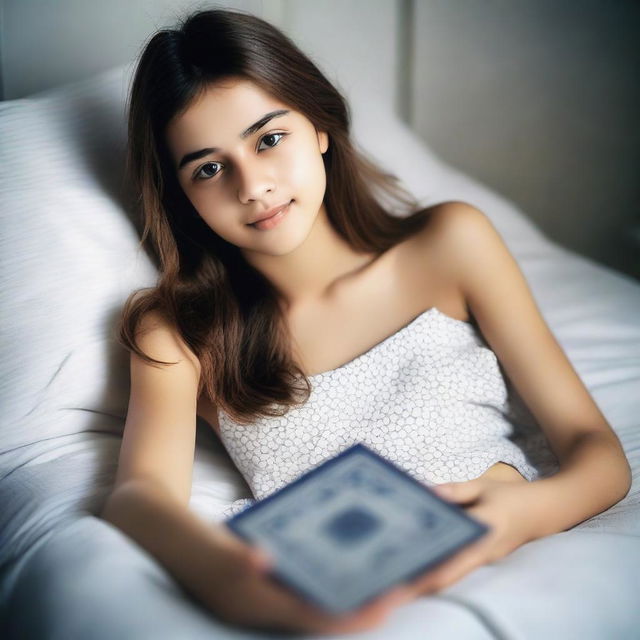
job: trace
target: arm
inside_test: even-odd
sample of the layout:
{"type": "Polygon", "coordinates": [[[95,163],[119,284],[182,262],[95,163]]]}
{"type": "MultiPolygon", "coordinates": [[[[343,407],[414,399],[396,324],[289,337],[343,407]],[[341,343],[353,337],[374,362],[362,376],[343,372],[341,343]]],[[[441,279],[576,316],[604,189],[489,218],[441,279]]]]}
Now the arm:
{"type": "Polygon", "coordinates": [[[610,507],[626,495],[631,485],[631,470],[618,438],[595,403],[542,317],[520,268],[490,221],[482,212],[464,203],[453,202],[445,204],[438,220],[443,249],[456,256],[454,276],[481,331],[519,393],[544,432],[560,464],[560,471],[554,476],[531,483],[528,500],[538,526],[535,537],[562,531],[610,507]]]}
{"type": "MultiPolygon", "coordinates": [[[[211,590],[215,588],[211,573],[223,567],[216,567],[217,552],[226,544],[231,548],[235,540],[224,533],[222,527],[211,527],[194,514],[164,486],[148,478],[127,481],[112,493],[104,507],[101,517],[121,530],[157,559],[187,590],[203,603],[210,603],[211,590]]],[[[242,550],[238,547],[238,568],[243,560],[242,550]]]]}
{"type": "Polygon", "coordinates": [[[562,468],[554,475],[531,483],[527,498],[528,509],[532,524],[532,537],[537,538],[569,529],[589,518],[604,511],[624,498],[628,493],[631,483],[631,475],[628,462],[617,437],[612,437],[605,433],[594,432],[580,435],[572,443],[560,462],[562,468]]]}
{"type": "Polygon", "coordinates": [[[224,525],[208,525],[189,509],[195,440],[198,384],[200,368],[198,360],[176,332],[166,326],[160,318],[149,314],[142,321],[142,334],[138,340],[141,349],[153,358],[166,362],[178,362],[173,365],[149,365],[135,354],[131,355],[131,393],[115,486],[102,511],[101,517],[120,529],[156,558],[188,591],[226,623],[245,627],[305,632],[336,633],[368,629],[378,625],[401,598],[406,598],[407,592],[398,587],[346,616],[335,617],[317,609],[273,581],[269,575],[269,559],[259,550],[243,541],[224,525]]]}
{"type": "Polygon", "coordinates": [[[615,504],[628,493],[631,483],[631,470],[618,438],[595,403],[543,319],[519,267],[490,221],[482,212],[461,201],[441,204],[434,212],[437,259],[450,270],[449,275],[462,292],[470,312],[512,382],[544,432],[559,462],[560,470],[553,476],[532,482],[508,482],[482,477],[465,482],[447,483],[432,488],[444,498],[465,506],[468,513],[489,525],[489,533],[411,585],[416,594],[432,593],[446,588],[477,567],[497,560],[529,541],[568,529],[615,504]]]}
{"type": "Polygon", "coordinates": [[[208,585],[201,581],[206,574],[202,566],[203,559],[212,557],[217,535],[221,539],[221,532],[207,525],[188,509],[191,487],[196,425],[197,388],[200,372],[199,361],[178,336],[165,325],[159,316],[149,313],[142,321],[138,341],[141,349],[152,357],[167,362],[178,362],[170,366],[152,366],[132,353],[130,362],[131,390],[115,486],[102,511],[101,517],[119,528],[158,559],[189,590],[201,599],[206,599],[208,585]]]}

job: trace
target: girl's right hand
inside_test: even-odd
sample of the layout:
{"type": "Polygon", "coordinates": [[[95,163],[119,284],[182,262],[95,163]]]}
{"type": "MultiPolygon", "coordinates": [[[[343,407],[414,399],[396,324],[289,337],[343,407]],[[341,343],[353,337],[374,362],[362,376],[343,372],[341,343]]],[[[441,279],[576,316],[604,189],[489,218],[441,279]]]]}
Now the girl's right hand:
{"type": "Polygon", "coordinates": [[[353,612],[337,616],[323,611],[272,580],[269,575],[271,562],[266,552],[242,540],[223,524],[216,528],[216,542],[214,556],[207,570],[209,585],[204,596],[204,604],[210,608],[222,622],[256,630],[262,630],[307,633],[350,633],[373,629],[381,624],[395,607],[412,599],[415,594],[406,586],[398,586],[353,612]]]}

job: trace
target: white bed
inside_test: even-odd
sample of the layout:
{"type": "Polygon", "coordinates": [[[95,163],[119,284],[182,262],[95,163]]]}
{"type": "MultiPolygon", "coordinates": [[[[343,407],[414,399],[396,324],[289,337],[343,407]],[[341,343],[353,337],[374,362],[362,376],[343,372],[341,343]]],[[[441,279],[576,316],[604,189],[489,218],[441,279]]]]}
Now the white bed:
{"type": "MultiPolygon", "coordinates": [[[[0,550],[1,637],[21,639],[192,639],[264,637],[224,625],[190,599],[155,560],[115,528],[94,516],[113,482],[128,399],[128,354],[113,342],[113,325],[129,291],[155,283],[156,269],[141,248],[123,191],[124,101],[130,69],[122,67],[88,80],[24,99],[0,103],[0,210],[2,217],[1,319],[0,550]]],[[[398,640],[572,638],[601,640],[640,638],[640,283],[564,249],[549,240],[512,203],[439,160],[397,118],[366,95],[349,95],[353,110],[355,139],[390,172],[396,173],[424,205],[452,199],[470,202],[490,217],[515,255],[551,328],[623,444],[635,474],[632,489],[622,502],[571,530],[529,543],[496,563],[482,567],[438,595],[419,599],[395,611],[385,626],[357,637],[398,640]]],[[[234,500],[251,493],[213,433],[199,422],[191,507],[210,523],[234,500]]]]}

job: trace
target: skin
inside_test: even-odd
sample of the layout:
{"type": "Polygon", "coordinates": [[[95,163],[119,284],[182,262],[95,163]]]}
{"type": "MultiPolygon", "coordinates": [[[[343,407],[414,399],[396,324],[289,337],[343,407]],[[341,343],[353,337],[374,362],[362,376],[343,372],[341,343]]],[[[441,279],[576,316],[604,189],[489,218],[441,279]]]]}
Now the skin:
{"type": "MultiPolygon", "coordinates": [[[[520,268],[486,215],[464,202],[446,202],[435,207],[426,229],[382,256],[354,252],[331,228],[323,201],[326,178],[322,157],[331,141],[326,132],[318,132],[304,115],[296,112],[272,120],[266,127],[243,140],[237,135],[269,111],[290,108],[246,80],[232,79],[212,87],[169,123],[166,134],[181,187],[205,222],[222,237],[240,247],[248,262],[264,274],[280,292],[299,360],[309,374],[337,367],[373,346],[431,306],[463,322],[472,315],[513,384],[538,421],[560,463],[560,471],[552,477],[527,483],[514,468],[500,462],[475,480],[439,485],[443,497],[465,507],[469,514],[489,525],[491,533],[408,585],[382,612],[420,595],[438,592],[483,564],[496,561],[531,540],[568,529],[623,499],[632,482],[628,463],[618,439],[544,321],[520,268]],[[273,230],[262,232],[246,225],[253,215],[294,198],[289,215],[273,230]],[[222,149],[181,168],[177,167],[184,155],[208,146],[222,149]],[[193,173],[203,168],[207,175],[220,171],[213,179],[197,180],[193,173]],[[276,145],[277,133],[287,133],[276,145]]],[[[201,402],[197,411],[217,429],[216,409],[201,402]]],[[[269,563],[251,563],[255,575],[265,577],[269,563]]]]}
{"type": "Polygon", "coordinates": [[[169,147],[177,164],[186,153],[203,148],[218,147],[224,152],[211,154],[178,170],[178,180],[185,193],[206,223],[220,236],[239,247],[247,261],[266,276],[281,294],[286,307],[290,310],[317,303],[327,295],[345,273],[370,261],[373,256],[357,254],[338,236],[329,223],[323,201],[326,185],[326,177],[322,156],[328,148],[329,140],[327,132],[317,132],[306,116],[294,111],[272,120],[262,129],[246,139],[240,139],[238,133],[267,113],[289,107],[246,80],[236,79],[212,87],[185,112],[170,122],[166,134],[169,147]],[[276,229],[264,232],[245,225],[253,216],[294,198],[289,214],[276,229]],[[215,173],[213,178],[198,180],[192,175],[205,165],[201,178],[215,173]]]}

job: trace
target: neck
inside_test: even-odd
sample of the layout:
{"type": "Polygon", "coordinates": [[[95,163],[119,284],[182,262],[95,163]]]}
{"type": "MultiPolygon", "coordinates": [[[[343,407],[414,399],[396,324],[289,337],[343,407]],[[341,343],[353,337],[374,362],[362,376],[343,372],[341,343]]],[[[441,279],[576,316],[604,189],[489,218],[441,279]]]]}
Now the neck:
{"type": "Polygon", "coordinates": [[[323,203],[308,235],[302,243],[287,255],[271,255],[263,253],[243,251],[246,260],[272,283],[281,297],[284,308],[290,313],[295,309],[310,308],[327,301],[335,292],[339,285],[374,260],[377,254],[356,252],[335,230],[329,222],[324,204],[323,203]]]}

